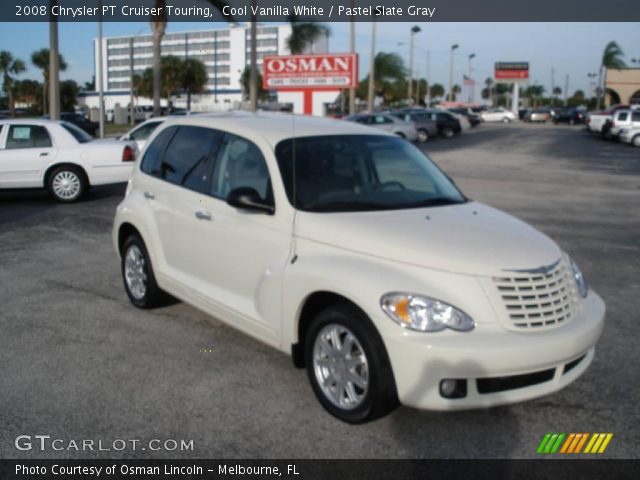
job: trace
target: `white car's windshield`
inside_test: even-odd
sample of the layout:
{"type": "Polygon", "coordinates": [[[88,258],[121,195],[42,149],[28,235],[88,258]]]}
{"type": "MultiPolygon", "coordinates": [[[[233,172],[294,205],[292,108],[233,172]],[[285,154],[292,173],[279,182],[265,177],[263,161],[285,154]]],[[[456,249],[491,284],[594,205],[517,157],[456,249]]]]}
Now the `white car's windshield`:
{"type": "Polygon", "coordinates": [[[280,142],[276,148],[276,155],[289,200],[299,210],[323,212],[400,209],[463,203],[466,199],[447,177],[421,151],[405,140],[390,136],[358,135],[333,135],[288,139],[280,142]]]}

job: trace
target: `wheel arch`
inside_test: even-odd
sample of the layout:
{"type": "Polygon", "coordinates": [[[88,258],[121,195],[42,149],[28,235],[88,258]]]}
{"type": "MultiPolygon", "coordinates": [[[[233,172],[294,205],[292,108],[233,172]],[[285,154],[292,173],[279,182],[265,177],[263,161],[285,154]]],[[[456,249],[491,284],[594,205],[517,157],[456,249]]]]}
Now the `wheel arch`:
{"type": "Polygon", "coordinates": [[[48,166],[44,173],[43,178],[43,185],[46,187],[48,184],[52,172],[58,168],[63,167],[71,167],[81,172],[88,186],[91,186],[89,176],[86,170],[83,166],[76,163],[70,162],[59,162],[48,166]]]}
{"type": "Polygon", "coordinates": [[[144,243],[142,235],[139,229],[132,224],[128,222],[123,222],[118,228],[118,235],[117,240],[118,250],[119,254],[122,254],[122,249],[127,239],[132,235],[136,234],[141,237],[144,243]]]}

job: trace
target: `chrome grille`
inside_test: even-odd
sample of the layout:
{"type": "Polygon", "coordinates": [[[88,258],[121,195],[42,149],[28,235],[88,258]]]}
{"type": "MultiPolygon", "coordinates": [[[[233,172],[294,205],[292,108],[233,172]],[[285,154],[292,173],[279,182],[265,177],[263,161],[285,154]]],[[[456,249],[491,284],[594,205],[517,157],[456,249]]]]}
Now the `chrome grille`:
{"type": "Polygon", "coordinates": [[[514,272],[513,274],[492,278],[506,309],[508,317],[514,327],[521,328],[541,328],[553,326],[567,321],[573,317],[577,310],[577,289],[569,267],[564,260],[545,273],[537,271],[527,272],[514,272]]]}

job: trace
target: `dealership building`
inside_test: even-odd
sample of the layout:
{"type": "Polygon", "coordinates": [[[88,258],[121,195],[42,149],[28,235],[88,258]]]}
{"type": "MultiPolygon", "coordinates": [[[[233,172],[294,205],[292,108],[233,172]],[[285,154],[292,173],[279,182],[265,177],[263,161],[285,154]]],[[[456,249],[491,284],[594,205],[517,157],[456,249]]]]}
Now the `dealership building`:
{"type": "MultiPolygon", "coordinates": [[[[250,61],[250,29],[248,24],[215,29],[164,34],[161,46],[162,56],[171,55],[184,59],[191,58],[199,59],[206,67],[208,78],[206,93],[192,96],[191,107],[193,111],[204,111],[225,110],[235,106],[244,99],[240,76],[250,61]]],[[[112,109],[118,104],[125,108],[130,102],[130,75],[132,63],[134,74],[141,75],[145,69],[152,67],[153,57],[153,38],[151,34],[102,38],[102,75],[105,109],[112,109]]],[[[257,65],[262,72],[263,58],[267,55],[286,55],[290,53],[286,42],[291,33],[291,24],[269,24],[257,26],[257,65]]],[[[294,104],[294,111],[302,112],[302,94],[280,93],[277,101],[294,104]]],[[[326,53],[328,49],[328,38],[323,36],[307,49],[307,53],[326,53]]],[[[80,101],[90,108],[99,106],[98,92],[88,92],[80,101]]],[[[96,80],[99,74],[99,39],[94,39],[94,47],[96,80]]],[[[173,104],[177,107],[186,107],[186,94],[172,97],[173,104]]],[[[329,103],[336,99],[334,95],[317,95],[316,102],[329,103]]],[[[152,105],[152,99],[135,97],[135,105],[152,105]]],[[[314,114],[321,114],[322,104],[314,109],[314,114]]]]}

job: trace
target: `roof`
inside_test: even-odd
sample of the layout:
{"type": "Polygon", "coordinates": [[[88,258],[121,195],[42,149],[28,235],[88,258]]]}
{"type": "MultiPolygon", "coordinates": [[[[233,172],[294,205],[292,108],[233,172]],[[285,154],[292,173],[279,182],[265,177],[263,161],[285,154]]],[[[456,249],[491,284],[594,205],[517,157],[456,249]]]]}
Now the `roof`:
{"type": "Polygon", "coordinates": [[[299,137],[329,135],[381,135],[385,132],[348,121],[276,112],[258,112],[234,111],[232,112],[202,114],[167,118],[167,124],[204,126],[233,132],[239,135],[249,137],[260,135],[270,143],[274,145],[282,140],[294,137],[299,137]]]}

